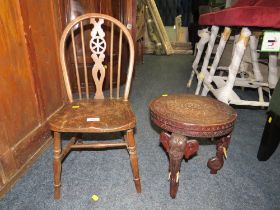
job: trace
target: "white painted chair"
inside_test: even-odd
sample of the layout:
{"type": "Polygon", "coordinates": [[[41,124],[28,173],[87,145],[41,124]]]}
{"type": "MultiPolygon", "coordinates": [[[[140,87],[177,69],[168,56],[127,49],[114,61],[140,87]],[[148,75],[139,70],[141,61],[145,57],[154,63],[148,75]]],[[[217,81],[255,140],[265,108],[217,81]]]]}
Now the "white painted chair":
{"type": "MultiPolygon", "coordinates": [[[[218,12],[205,14],[200,17],[200,24],[208,25],[212,25],[210,38],[200,73],[197,68],[193,68],[193,73],[188,83],[189,87],[194,74],[196,73],[198,81],[195,93],[196,95],[200,94],[202,84],[203,88],[201,95],[206,95],[210,90],[215,97],[219,100],[229,104],[259,106],[265,107],[269,105],[269,101],[264,101],[263,90],[267,91],[271,88],[274,88],[279,78],[278,76],[277,63],[277,54],[273,53],[269,54],[269,70],[268,81],[264,81],[264,78],[260,70],[258,60],[258,55],[256,50],[258,43],[258,39],[256,35],[250,31],[248,27],[243,27],[239,36],[235,36],[237,41],[234,45],[231,63],[228,68],[219,68],[223,70],[228,70],[228,76],[215,75],[217,69],[219,69],[218,65],[226,44],[230,36],[231,32],[230,26],[258,26],[259,23],[253,23],[254,17],[252,17],[252,23],[250,24],[250,19],[243,14],[246,9],[255,9],[256,14],[261,6],[265,7],[267,3],[261,0],[256,0],[253,5],[245,5],[248,4],[252,4],[252,1],[239,1],[232,7],[218,12]],[[258,91],[258,101],[242,100],[232,88],[236,86],[251,88],[256,88],[258,91]],[[226,26],[223,32],[212,64],[208,72],[209,61],[217,35],[219,28],[217,25],[226,26]],[[245,63],[241,65],[245,50],[248,44],[249,42],[251,62],[253,67],[253,71],[251,74],[247,69],[245,63]],[[239,20],[236,20],[234,14],[237,13],[239,20]],[[243,77],[244,73],[247,73],[248,77],[243,77]]],[[[275,22],[267,21],[262,24],[267,27],[271,27],[275,26],[275,22]]],[[[193,67],[198,65],[199,60],[196,56],[193,67]]],[[[275,3],[275,7],[280,6],[275,3]]]]}

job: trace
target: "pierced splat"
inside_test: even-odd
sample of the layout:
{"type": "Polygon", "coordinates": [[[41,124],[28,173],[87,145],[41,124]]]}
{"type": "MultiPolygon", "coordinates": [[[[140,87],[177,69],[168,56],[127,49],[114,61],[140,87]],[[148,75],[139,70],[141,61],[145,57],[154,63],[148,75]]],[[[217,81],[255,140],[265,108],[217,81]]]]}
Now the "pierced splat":
{"type": "Polygon", "coordinates": [[[93,69],[92,70],[92,74],[95,84],[96,88],[95,99],[104,99],[102,88],[105,76],[105,69],[103,65],[104,59],[105,59],[105,55],[104,53],[106,49],[106,42],[104,38],[105,34],[101,26],[104,22],[104,19],[99,19],[98,22],[93,17],[91,20],[90,18],[90,23],[94,25],[94,26],[91,32],[90,48],[92,52],[91,58],[93,59],[94,63],[93,69]]]}

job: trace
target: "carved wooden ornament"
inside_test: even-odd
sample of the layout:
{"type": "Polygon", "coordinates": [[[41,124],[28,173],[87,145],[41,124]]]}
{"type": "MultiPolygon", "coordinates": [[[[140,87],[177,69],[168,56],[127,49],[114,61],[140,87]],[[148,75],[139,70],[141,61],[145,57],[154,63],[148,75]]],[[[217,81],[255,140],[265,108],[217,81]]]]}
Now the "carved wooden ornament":
{"type": "Polygon", "coordinates": [[[104,59],[105,59],[105,55],[104,53],[106,49],[106,42],[104,38],[105,34],[101,26],[104,22],[104,19],[99,19],[98,22],[94,19],[96,18],[90,18],[90,23],[94,25],[94,26],[91,32],[90,48],[92,52],[91,57],[94,61],[94,65],[92,69],[92,74],[95,84],[96,88],[95,99],[104,99],[102,88],[105,76],[105,69],[103,65],[104,59]]]}

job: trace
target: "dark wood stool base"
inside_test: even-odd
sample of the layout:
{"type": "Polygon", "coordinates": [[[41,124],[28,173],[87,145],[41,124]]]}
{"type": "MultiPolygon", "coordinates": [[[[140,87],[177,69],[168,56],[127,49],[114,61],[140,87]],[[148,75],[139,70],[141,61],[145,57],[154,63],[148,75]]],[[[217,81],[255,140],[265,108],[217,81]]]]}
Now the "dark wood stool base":
{"type": "Polygon", "coordinates": [[[224,157],[225,159],[227,155],[227,151],[230,143],[231,134],[222,137],[217,140],[216,147],[216,156],[209,159],[207,165],[210,170],[210,173],[213,174],[217,174],[217,171],[221,169],[223,167],[224,161],[224,157]]]}
{"type": "Polygon", "coordinates": [[[182,161],[184,154],[187,159],[198,151],[199,145],[197,141],[195,140],[188,140],[188,138],[182,135],[181,135],[174,133],[170,134],[166,132],[162,131],[160,135],[160,141],[163,145],[169,155],[169,169],[170,191],[170,196],[175,199],[179,184],[179,179],[181,163],[181,162],[182,161]]]}
{"type": "Polygon", "coordinates": [[[149,104],[151,121],[163,130],[160,135],[160,141],[167,152],[169,156],[169,168],[170,190],[170,196],[175,199],[178,188],[181,162],[184,156],[187,160],[198,151],[199,145],[197,141],[188,138],[216,138],[216,156],[209,159],[207,165],[210,169],[210,174],[216,174],[222,167],[227,154],[227,150],[229,145],[232,131],[237,114],[230,106],[211,98],[185,94],[173,94],[169,95],[164,95],[156,98],[149,104]]]}

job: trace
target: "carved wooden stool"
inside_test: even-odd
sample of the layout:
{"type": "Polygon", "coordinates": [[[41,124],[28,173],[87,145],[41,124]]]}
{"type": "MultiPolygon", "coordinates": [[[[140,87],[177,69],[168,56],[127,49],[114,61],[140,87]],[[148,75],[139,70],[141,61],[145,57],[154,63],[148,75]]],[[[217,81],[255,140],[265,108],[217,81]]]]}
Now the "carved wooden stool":
{"type": "Polygon", "coordinates": [[[151,102],[149,106],[152,121],[163,130],[160,135],[160,140],[169,155],[169,168],[170,190],[170,196],[175,199],[179,183],[179,174],[181,162],[184,155],[187,159],[198,151],[199,145],[196,140],[190,140],[188,137],[217,138],[216,149],[216,156],[209,159],[207,165],[210,169],[210,174],[216,174],[222,167],[227,154],[227,150],[229,145],[232,131],[237,114],[233,108],[217,100],[207,97],[184,94],[173,94],[171,95],[158,97],[151,102]]]}

